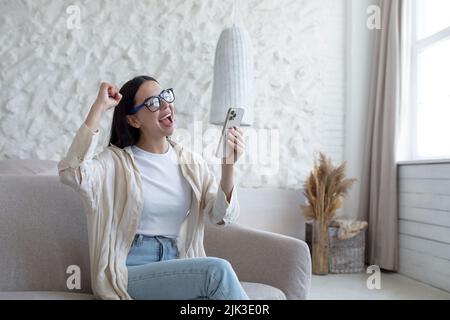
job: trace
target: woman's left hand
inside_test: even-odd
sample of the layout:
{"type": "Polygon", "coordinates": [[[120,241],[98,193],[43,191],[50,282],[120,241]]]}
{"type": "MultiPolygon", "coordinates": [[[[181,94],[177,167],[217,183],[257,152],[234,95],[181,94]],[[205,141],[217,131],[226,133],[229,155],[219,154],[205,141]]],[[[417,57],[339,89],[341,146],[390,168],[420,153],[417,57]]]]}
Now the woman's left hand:
{"type": "Polygon", "coordinates": [[[242,129],[238,127],[235,127],[228,129],[226,144],[227,142],[227,147],[232,149],[233,150],[227,158],[223,158],[223,164],[235,164],[244,152],[245,150],[245,145],[244,140],[243,133],[242,129]]]}

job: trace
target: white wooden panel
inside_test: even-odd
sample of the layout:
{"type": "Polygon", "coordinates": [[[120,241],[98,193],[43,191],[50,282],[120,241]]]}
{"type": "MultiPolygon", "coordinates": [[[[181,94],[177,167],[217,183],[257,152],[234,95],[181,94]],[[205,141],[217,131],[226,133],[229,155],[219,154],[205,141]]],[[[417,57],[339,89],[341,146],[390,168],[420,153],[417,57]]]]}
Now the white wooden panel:
{"type": "Polygon", "coordinates": [[[301,212],[300,205],[304,200],[301,190],[266,188],[239,188],[238,196],[241,212],[237,222],[242,225],[258,229],[282,234],[294,237],[303,240],[305,239],[305,220],[301,212]]]}
{"type": "Polygon", "coordinates": [[[399,218],[403,220],[407,220],[417,222],[422,222],[422,223],[438,225],[450,227],[450,211],[439,211],[427,209],[415,208],[411,208],[400,205],[399,210],[399,218]]]}
{"type": "Polygon", "coordinates": [[[399,201],[400,205],[408,207],[421,208],[439,210],[450,211],[450,195],[421,194],[405,193],[399,193],[399,201]]]}
{"type": "Polygon", "coordinates": [[[407,235],[399,234],[399,244],[400,248],[408,249],[414,251],[418,252],[425,255],[450,260],[450,244],[447,244],[430,240],[422,239],[407,235]]]}
{"type": "Polygon", "coordinates": [[[430,164],[399,165],[399,243],[400,251],[399,272],[412,278],[450,292],[450,163],[430,164]]]}
{"type": "Polygon", "coordinates": [[[399,193],[420,193],[442,195],[450,195],[450,180],[425,179],[400,179],[399,188],[399,193]]]}
{"type": "Polygon", "coordinates": [[[426,267],[411,263],[411,259],[409,257],[405,256],[404,252],[400,252],[399,265],[399,273],[400,273],[421,282],[426,283],[437,288],[450,292],[450,276],[428,269],[426,267]]]}
{"type": "Polygon", "coordinates": [[[399,179],[406,178],[415,178],[438,179],[450,179],[450,163],[445,164],[435,164],[413,165],[403,165],[399,166],[399,179]]]}
{"type": "Polygon", "coordinates": [[[442,274],[448,276],[450,279],[450,260],[443,259],[427,255],[411,250],[403,248],[400,248],[400,256],[405,263],[415,266],[423,268],[428,272],[434,272],[442,274]]]}
{"type": "Polygon", "coordinates": [[[400,251],[400,255],[403,259],[403,261],[414,266],[422,267],[428,272],[437,272],[450,277],[450,260],[443,259],[423,254],[409,249],[401,248],[400,251]]]}
{"type": "Polygon", "coordinates": [[[399,230],[400,234],[404,234],[418,237],[426,239],[438,241],[443,242],[449,244],[450,242],[450,228],[446,227],[430,225],[408,221],[400,220],[399,223],[399,230]]]}
{"type": "Polygon", "coordinates": [[[410,264],[402,251],[399,256],[399,268],[398,272],[401,274],[405,275],[417,280],[426,283],[430,284],[429,283],[426,279],[426,270],[422,267],[410,264]]]}

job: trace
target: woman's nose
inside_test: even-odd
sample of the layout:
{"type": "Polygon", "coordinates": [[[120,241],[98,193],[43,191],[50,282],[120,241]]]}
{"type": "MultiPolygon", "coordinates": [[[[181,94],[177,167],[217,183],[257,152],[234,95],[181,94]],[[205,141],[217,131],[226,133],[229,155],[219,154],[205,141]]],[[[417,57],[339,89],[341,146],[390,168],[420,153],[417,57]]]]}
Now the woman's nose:
{"type": "Polygon", "coordinates": [[[162,99],[161,100],[161,105],[160,110],[166,110],[164,109],[169,108],[169,103],[165,101],[162,99]]]}

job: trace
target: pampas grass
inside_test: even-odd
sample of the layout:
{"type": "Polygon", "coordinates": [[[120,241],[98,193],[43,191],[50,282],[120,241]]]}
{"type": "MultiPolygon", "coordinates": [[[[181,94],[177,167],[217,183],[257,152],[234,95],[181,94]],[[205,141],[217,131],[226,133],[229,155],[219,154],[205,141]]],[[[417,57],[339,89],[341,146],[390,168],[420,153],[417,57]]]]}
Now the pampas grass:
{"type": "Polygon", "coordinates": [[[321,221],[324,225],[328,225],[334,217],[336,212],[342,205],[343,199],[356,179],[345,179],[345,170],[346,164],[345,162],[335,168],[332,164],[331,159],[320,153],[318,162],[315,160],[312,172],[305,182],[303,193],[307,200],[308,204],[302,206],[303,212],[306,219],[310,221],[315,220],[321,221]]]}
{"type": "Polygon", "coordinates": [[[323,154],[321,152],[319,156],[319,162],[315,161],[311,174],[305,182],[303,193],[308,201],[308,205],[302,205],[304,215],[307,221],[313,222],[312,265],[312,273],[323,275],[328,274],[328,226],[334,217],[337,210],[342,206],[343,198],[348,192],[351,186],[357,179],[345,179],[345,162],[337,167],[333,166],[330,159],[323,154]]]}

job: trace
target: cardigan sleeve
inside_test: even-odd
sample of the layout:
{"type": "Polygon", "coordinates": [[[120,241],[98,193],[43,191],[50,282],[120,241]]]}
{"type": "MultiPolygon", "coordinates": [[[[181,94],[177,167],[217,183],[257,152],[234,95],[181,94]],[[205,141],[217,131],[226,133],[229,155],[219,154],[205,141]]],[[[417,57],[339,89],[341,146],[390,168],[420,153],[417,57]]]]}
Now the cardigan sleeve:
{"type": "Polygon", "coordinates": [[[204,174],[203,179],[204,209],[211,223],[219,225],[228,225],[236,221],[240,213],[239,203],[237,197],[237,190],[236,186],[233,186],[230,201],[227,201],[226,196],[221,186],[217,184],[216,176],[210,171],[206,162],[203,162],[204,174]]]}
{"type": "Polygon", "coordinates": [[[98,142],[100,130],[94,132],[83,122],[76,134],[66,155],[57,165],[59,177],[61,182],[73,188],[84,196],[92,207],[97,202],[98,194],[97,190],[101,190],[101,187],[105,171],[104,164],[94,152],[98,142]]]}

